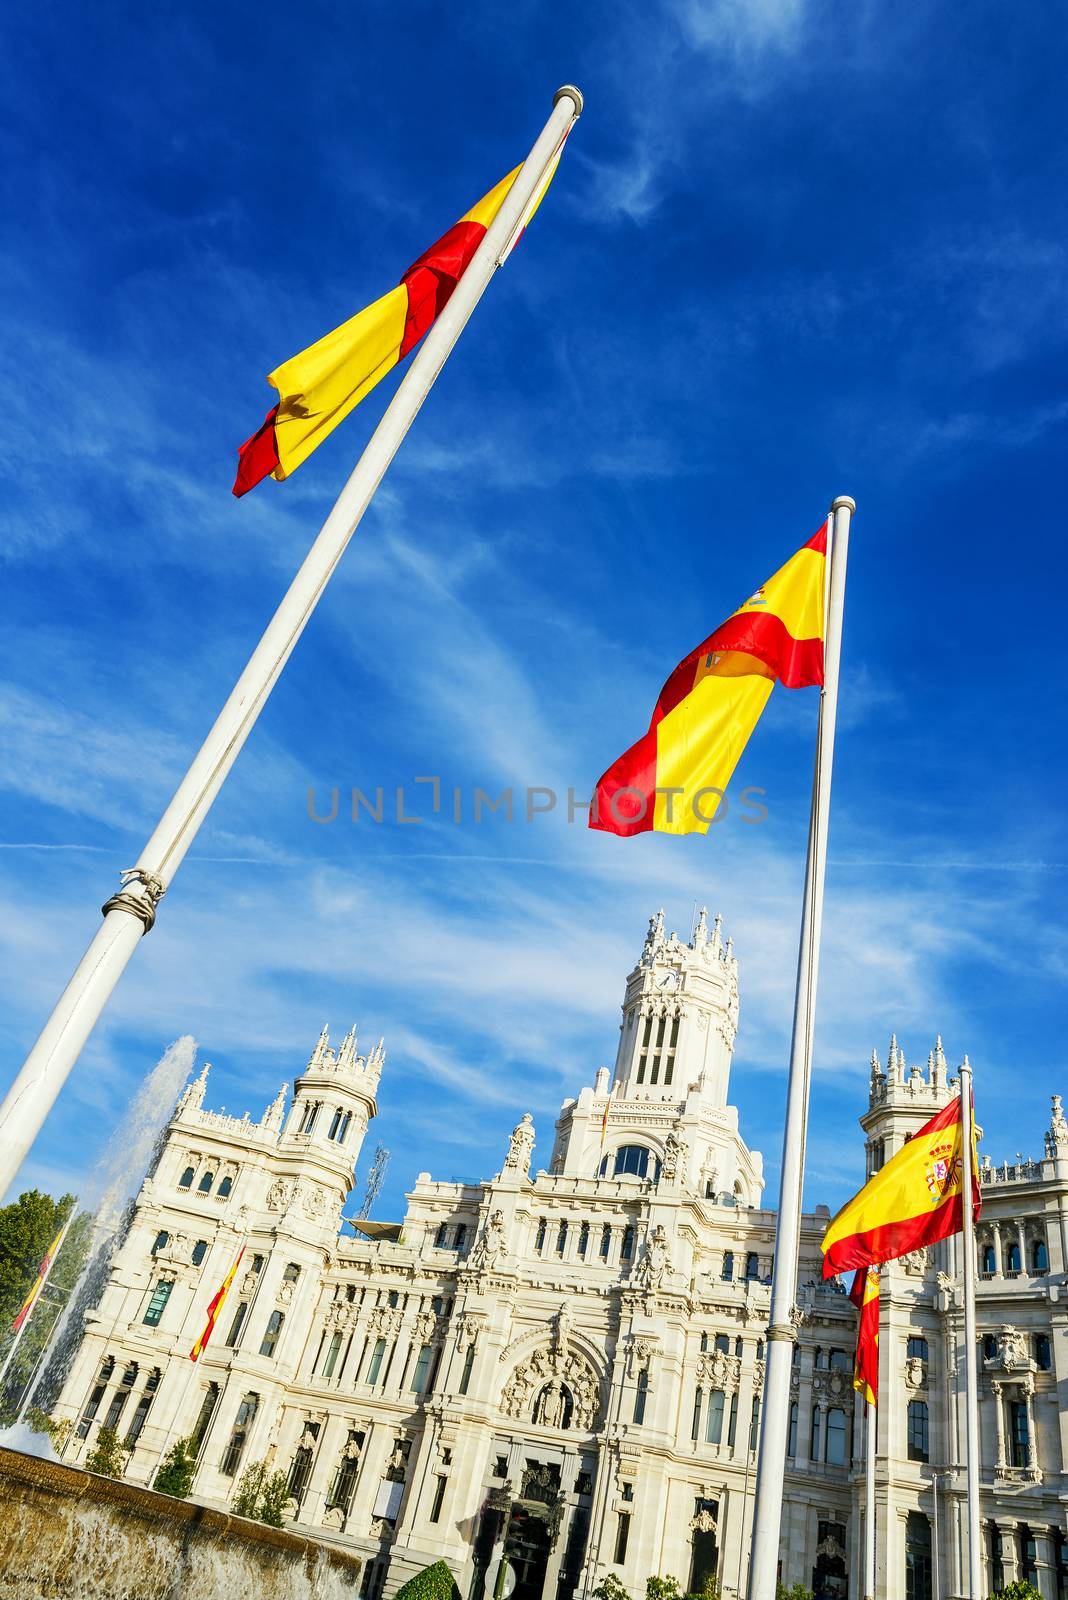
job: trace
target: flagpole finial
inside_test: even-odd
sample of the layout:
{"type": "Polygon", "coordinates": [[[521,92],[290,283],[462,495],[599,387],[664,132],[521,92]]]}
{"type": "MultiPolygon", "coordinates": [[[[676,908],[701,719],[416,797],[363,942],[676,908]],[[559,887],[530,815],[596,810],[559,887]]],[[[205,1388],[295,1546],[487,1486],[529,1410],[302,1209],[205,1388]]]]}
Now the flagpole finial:
{"type": "Polygon", "coordinates": [[[847,507],[851,514],[855,514],[856,510],[856,502],[851,496],[845,495],[839,495],[832,501],[831,508],[832,513],[847,507]]]}
{"type": "Polygon", "coordinates": [[[570,97],[575,105],[575,113],[576,117],[582,114],[584,103],[584,98],[581,92],[575,85],[565,84],[556,91],[553,98],[554,107],[563,97],[570,97]]]}

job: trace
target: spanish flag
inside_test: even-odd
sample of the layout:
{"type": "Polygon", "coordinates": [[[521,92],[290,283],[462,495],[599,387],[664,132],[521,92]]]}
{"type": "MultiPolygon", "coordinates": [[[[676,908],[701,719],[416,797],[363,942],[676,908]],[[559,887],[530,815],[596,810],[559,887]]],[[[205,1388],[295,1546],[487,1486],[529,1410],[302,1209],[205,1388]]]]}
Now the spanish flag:
{"type": "Polygon", "coordinates": [[[29,1291],[14,1319],[12,1326],[12,1333],[18,1333],[33,1307],[46,1280],[56,1254],[62,1241],[65,1223],[51,1243],[38,1268],[37,1274],[29,1291]]]}
{"type": "Polygon", "coordinates": [[[878,1364],[880,1293],[880,1265],[873,1264],[865,1269],[858,1269],[850,1293],[850,1298],[857,1307],[859,1315],[853,1386],[871,1406],[878,1406],[878,1364]]]}
{"type": "Polygon", "coordinates": [[[647,733],[611,766],[598,783],[589,818],[589,826],[625,837],[649,831],[679,834],[707,831],[729,781],[777,680],[791,688],[822,684],[827,534],[826,523],[786,564],[677,666],[661,690],[647,733]]]}
{"type": "Polygon", "coordinates": [[[205,1327],[190,1353],[190,1360],[196,1362],[206,1347],[214,1330],[217,1318],[234,1279],[244,1253],[244,1245],[240,1251],[224,1281],[207,1308],[207,1318],[205,1327]]]}
{"type": "MultiPolygon", "coordinates": [[[[241,446],[233,495],[241,497],[269,474],[280,481],[289,476],[395,365],[405,358],[442,311],[522,169],[516,167],[406,270],[397,287],[308,348],[276,368],[266,379],[280,394],[261,427],[241,446]]],[[[548,188],[561,156],[558,150],[501,259],[511,252],[548,188]]]]}
{"type": "MultiPolygon", "coordinates": [[[[961,1102],[959,1094],[941,1111],[931,1118],[831,1221],[822,1243],[824,1277],[891,1260],[949,1237],[962,1229],[962,1167],[963,1145],[961,1102]]],[[[979,1219],[981,1200],[977,1179],[973,1191],[973,1213],[979,1219]]],[[[972,1118],[973,1155],[971,1171],[975,1174],[974,1114],[972,1118]]]]}

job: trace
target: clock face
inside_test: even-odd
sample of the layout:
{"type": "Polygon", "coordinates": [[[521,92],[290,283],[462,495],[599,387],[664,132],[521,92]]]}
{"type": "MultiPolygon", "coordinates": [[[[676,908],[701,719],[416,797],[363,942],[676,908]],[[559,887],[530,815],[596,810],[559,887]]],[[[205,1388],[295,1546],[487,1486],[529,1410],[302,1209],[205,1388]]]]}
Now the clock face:
{"type": "Polygon", "coordinates": [[[673,972],[668,972],[662,978],[658,980],[657,986],[660,991],[667,992],[674,990],[677,985],[677,975],[673,972]]]}

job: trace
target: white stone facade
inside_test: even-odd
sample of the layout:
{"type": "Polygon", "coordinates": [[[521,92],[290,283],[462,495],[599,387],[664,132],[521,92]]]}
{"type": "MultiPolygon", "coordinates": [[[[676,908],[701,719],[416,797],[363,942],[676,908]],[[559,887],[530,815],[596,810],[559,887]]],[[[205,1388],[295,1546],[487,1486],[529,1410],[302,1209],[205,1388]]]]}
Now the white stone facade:
{"type": "MultiPolygon", "coordinates": [[[[265,1458],[289,1473],[293,1526],[362,1553],[367,1600],[388,1596],[416,1569],[444,1557],[466,1600],[489,1600],[503,1549],[518,1574],[514,1600],[584,1598],[611,1571],[641,1600],[649,1574],[674,1575],[685,1590],[715,1571],[729,1597],[745,1591],[775,1215],[762,1206],[762,1157],[745,1146],[727,1096],[738,1015],[738,968],[729,942],[702,915],[688,941],[667,933],[659,913],[626,985],[616,1066],[562,1106],[548,1171],[530,1172],[534,1127],[523,1115],[493,1179],[471,1187],[418,1175],[402,1224],[339,1237],[340,1217],[385,1063],[381,1044],[362,1056],[351,1033],[335,1053],[323,1031],[286,1114],[282,1091],[257,1123],[204,1110],[205,1073],[181,1098],[55,1412],[74,1423],[65,1458],[78,1462],[108,1423],[133,1444],[127,1477],[148,1482],[166,1442],[191,1433],[199,1442],[195,1497],[224,1507],[245,1464],[265,1458]],[[242,1247],[243,1260],[205,1355],[189,1362],[208,1304],[242,1247]]],[[[985,1169],[979,1296],[984,1503],[989,1582],[1030,1574],[1048,1600],[1067,1595],[1063,1455],[1068,1442],[1056,1385],[1068,1379],[1068,1128],[1057,1100],[1043,1160],[985,1169]]],[[[876,1481],[879,1594],[901,1600],[961,1595],[963,1418],[956,1399],[963,1321],[956,1241],[884,1272],[880,1439],[876,1481]]],[[[841,1285],[819,1285],[826,1207],[804,1219],[781,1575],[826,1597],[858,1596],[863,1472],[851,1377],[856,1317],[841,1285]]],[[[925,1072],[907,1069],[895,1040],[885,1070],[875,1060],[864,1127],[871,1171],[954,1092],[939,1043],[925,1072]]]]}

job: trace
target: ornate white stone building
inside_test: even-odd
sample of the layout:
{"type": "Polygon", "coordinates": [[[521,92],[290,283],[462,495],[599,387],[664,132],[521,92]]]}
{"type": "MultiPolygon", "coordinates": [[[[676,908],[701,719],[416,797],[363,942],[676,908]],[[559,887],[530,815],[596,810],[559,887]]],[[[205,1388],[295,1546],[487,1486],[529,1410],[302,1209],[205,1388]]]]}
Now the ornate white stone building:
{"type": "MultiPolygon", "coordinates": [[[[417,1568],[444,1557],[469,1600],[492,1596],[503,1551],[517,1574],[516,1600],[572,1600],[613,1572],[639,1600],[649,1574],[674,1575],[685,1590],[718,1573],[725,1596],[745,1593],[775,1217],[762,1203],[762,1159],[743,1143],[727,1089],[738,1018],[738,967],[730,944],[702,913],[689,941],[667,933],[659,913],[626,985],[617,1062],[561,1107],[548,1170],[530,1171],[535,1132],[529,1114],[519,1120],[495,1177],[475,1186],[417,1176],[402,1224],[365,1224],[355,1237],[339,1233],[341,1213],[378,1091],[384,1048],[358,1053],[354,1031],[334,1050],[323,1032],[285,1110],[285,1086],[258,1123],[204,1110],[206,1070],[180,1099],[55,1412],[74,1423],[65,1458],[81,1461],[103,1426],[114,1426],[132,1448],[127,1477],[147,1483],[167,1443],[190,1434],[199,1448],[195,1497],[225,1507],[244,1464],[265,1459],[288,1473],[293,1524],[363,1553],[366,1600],[390,1595],[417,1568]],[[241,1265],[205,1355],[189,1362],[209,1302],[242,1248],[241,1265]]],[[[1049,1600],[1067,1595],[1064,1462],[1068,1436],[1056,1385],[1068,1380],[1068,1130],[1057,1099],[1043,1159],[985,1168],[979,1299],[987,1585],[1028,1574],[1049,1600]]],[[[957,1400],[963,1322],[956,1241],[884,1272],[880,1432],[876,1487],[880,1596],[943,1600],[962,1593],[963,1419],[957,1400]]],[[[803,1229],[781,1574],[828,1597],[858,1596],[863,1474],[851,1379],[855,1316],[841,1285],[821,1286],[819,1245],[829,1214],[819,1206],[803,1229]]],[[[954,1092],[939,1043],[924,1071],[907,1067],[895,1040],[884,1069],[874,1057],[865,1131],[871,1171],[954,1092]]]]}

